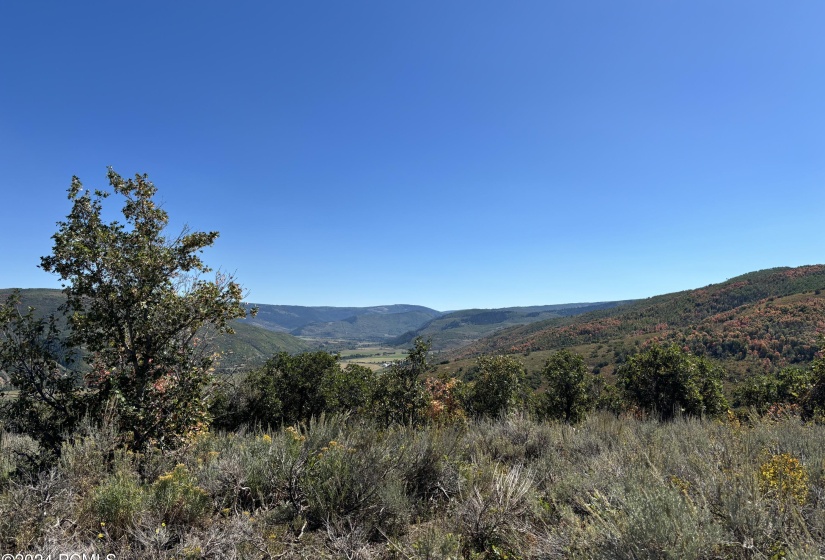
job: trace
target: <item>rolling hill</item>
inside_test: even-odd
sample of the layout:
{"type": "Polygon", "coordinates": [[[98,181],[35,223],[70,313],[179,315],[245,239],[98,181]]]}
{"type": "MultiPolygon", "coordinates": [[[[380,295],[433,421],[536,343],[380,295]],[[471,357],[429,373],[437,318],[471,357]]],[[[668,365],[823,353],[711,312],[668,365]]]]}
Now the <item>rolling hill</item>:
{"type": "Polygon", "coordinates": [[[796,268],[776,268],[751,273],[702,288],[652,297],[626,305],[592,312],[577,316],[550,320],[509,328],[449,353],[448,359],[461,361],[481,354],[500,353],[534,355],[530,362],[560,348],[571,348],[583,354],[597,370],[607,367],[608,371],[649,341],[680,344],[696,354],[708,356],[722,362],[734,378],[752,372],[764,372],[787,366],[808,363],[818,350],[819,333],[825,332],[825,265],[815,265],[796,268]]]}
{"type": "Polygon", "coordinates": [[[626,305],[631,302],[602,302],[598,303],[582,303],[489,309],[472,309],[451,312],[435,318],[418,328],[389,341],[389,344],[400,346],[407,345],[415,338],[419,336],[432,341],[434,350],[446,350],[460,347],[508,327],[533,323],[554,318],[566,317],[603,309],[626,305]]]}
{"type": "Polygon", "coordinates": [[[395,305],[364,307],[332,307],[328,306],[314,307],[283,305],[255,304],[258,308],[257,315],[243,320],[243,322],[279,332],[288,332],[296,336],[365,342],[381,342],[417,327],[443,313],[423,306],[399,304],[395,305]]]}

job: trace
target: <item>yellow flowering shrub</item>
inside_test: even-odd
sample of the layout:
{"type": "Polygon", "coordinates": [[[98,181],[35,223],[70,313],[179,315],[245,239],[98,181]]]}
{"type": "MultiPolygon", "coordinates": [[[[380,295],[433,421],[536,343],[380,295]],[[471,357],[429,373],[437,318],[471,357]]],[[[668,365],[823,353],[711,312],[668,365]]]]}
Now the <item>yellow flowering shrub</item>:
{"type": "Polygon", "coordinates": [[[789,453],[773,454],[760,466],[759,475],[759,485],[762,492],[767,495],[773,495],[784,501],[793,501],[800,505],[806,504],[809,489],[807,472],[800,460],[789,453]]]}

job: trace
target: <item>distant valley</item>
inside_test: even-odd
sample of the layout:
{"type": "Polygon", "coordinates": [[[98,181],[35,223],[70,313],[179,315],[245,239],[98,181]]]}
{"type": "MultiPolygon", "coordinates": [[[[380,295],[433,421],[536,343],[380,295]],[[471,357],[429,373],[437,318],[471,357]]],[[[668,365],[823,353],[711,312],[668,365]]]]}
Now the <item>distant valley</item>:
{"type": "Polygon", "coordinates": [[[243,322],[274,331],[283,332],[309,340],[330,341],[346,344],[378,344],[397,347],[405,347],[418,336],[431,340],[434,351],[461,347],[497,331],[516,325],[522,325],[553,318],[566,317],[627,304],[631,302],[599,302],[488,309],[472,309],[444,313],[430,308],[413,305],[393,305],[370,307],[308,307],[284,305],[257,304],[258,312],[256,316],[246,318],[243,322]]]}
{"type": "MultiPolygon", "coordinates": [[[[565,347],[583,355],[593,371],[610,374],[626,357],[651,342],[674,343],[724,364],[732,383],[752,373],[771,372],[783,367],[807,364],[820,349],[819,335],[825,332],[825,265],[792,268],[777,268],[749,273],[718,284],[641,300],[462,310],[445,313],[422,306],[401,304],[369,307],[302,306],[258,304],[258,315],[236,322],[234,336],[218,336],[213,344],[221,354],[221,370],[233,371],[258,365],[278,351],[293,353],[321,349],[342,354],[342,359],[363,360],[373,368],[399,356],[417,336],[431,340],[441,372],[452,375],[467,371],[481,354],[518,354],[531,372],[540,370],[550,353],[565,347]]],[[[59,290],[26,289],[21,291],[24,306],[34,306],[42,316],[56,312],[64,297],[59,290]]],[[[11,290],[0,290],[0,297],[5,297],[11,290]]]]}
{"type": "MultiPolygon", "coordinates": [[[[258,365],[276,352],[283,351],[293,353],[318,349],[333,351],[353,350],[364,346],[406,348],[416,336],[432,340],[433,350],[439,351],[458,348],[501,330],[516,325],[523,325],[552,318],[566,317],[627,304],[629,302],[600,302],[454,311],[445,313],[424,306],[401,304],[365,307],[304,306],[261,304],[247,304],[247,310],[257,306],[257,314],[236,322],[234,336],[218,336],[214,342],[217,351],[221,352],[221,368],[229,370],[258,365]]],[[[56,312],[63,301],[62,291],[53,289],[22,289],[22,307],[32,306],[42,317],[56,312]]],[[[5,298],[12,289],[1,289],[0,297],[5,298]]]]}

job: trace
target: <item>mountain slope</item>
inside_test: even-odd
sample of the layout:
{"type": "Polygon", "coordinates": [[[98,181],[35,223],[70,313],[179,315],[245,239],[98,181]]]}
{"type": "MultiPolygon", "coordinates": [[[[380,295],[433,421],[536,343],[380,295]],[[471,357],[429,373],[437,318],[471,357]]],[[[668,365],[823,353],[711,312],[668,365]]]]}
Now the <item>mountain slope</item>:
{"type": "Polygon", "coordinates": [[[391,344],[400,346],[409,344],[417,336],[432,340],[433,350],[443,350],[461,347],[490,334],[513,326],[533,323],[550,319],[577,315],[600,309],[605,309],[627,304],[631,302],[601,302],[599,303],[583,303],[489,309],[474,309],[451,312],[433,319],[417,329],[406,333],[388,342],[391,344]]]}
{"type": "Polygon", "coordinates": [[[364,341],[382,341],[418,327],[430,320],[441,315],[441,312],[422,306],[404,304],[367,307],[312,307],[281,305],[257,304],[258,310],[256,317],[248,317],[244,322],[274,331],[287,332],[297,336],[364,341]]]}
{"type": "Polygon", "coordinates": [[[368,342],[372,341],[383,342],[424,324],[433,319],[433,313],[426,311],[408,311],[408,312],[388,314],[364,314],[349,317],[341,321],[322,323],[313,323],[291,331],[295,336],[363,341],[368,342]]]}
{"type": "MultiPolygon", "coordinates": [[[[710,356],[731,364],[739,361],[738,370],[767,371],[787,365],[808,362],[817,350],[818,333],[825,330],[825,265],[815,265],[796,268],[780,268],[758,271],[699,289],[652,297],[621,307],[593,312],[574,317],[545,321],[508,329],[453,352],[449,358],[462,359],[485,353],[529,353],[596,345],[612,352],[611,361],[620,361],[643,342],[654,340],[686,346],[695,353],[710,356]]],[[[608,356],[593,349],[602,361],[608,356]]]]}

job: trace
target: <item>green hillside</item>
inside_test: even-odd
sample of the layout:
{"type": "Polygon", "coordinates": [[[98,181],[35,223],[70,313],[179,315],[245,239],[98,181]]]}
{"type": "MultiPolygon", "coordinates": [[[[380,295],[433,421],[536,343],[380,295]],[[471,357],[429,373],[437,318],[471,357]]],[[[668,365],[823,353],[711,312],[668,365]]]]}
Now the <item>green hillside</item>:
{"type": "Polygon", "coordinates": [[[298,353],[313,350],[314,346],[303,340],[287,333],[274,332],[255,326],[236,321],[232,328],[236,331],[234,335],[219,335],[214,342],[214,347],[221,355],[219,362],[219,370],[243,369],[260,365],[275,354],[279,352],[298,353]]]}
{"type": "Polygon", "coordinates": [[[352,316],[340,321],[321,323],[313,323],[292,331],[293,335],[317,338],[338,339],[365,342],[379,342],[394,338],[401,334],[417,328],[433,319],[433,313],[429,311],[407,311],[407,312],[388,314],[363,314],[356,316],[352,316]]]}
{"type": "Polygon", "coordinates": [[[819,333],[825,332],[825,265],[815,265],[796,268],[778,268],[754,272],[699,289],[651,297],[628,305],[561,319],[554,319],[508,329],[452,352],[449,359],[460,360],[487,353],[517,353],[532,357],[531,361],[544,358],[544,354],[562,348],[572,348],[584,354],[592,366],[609,369],[647,342],[654,340],[686,346],[694,353],[711,357],[724,363],[732,375],[775,370],[785,366],[810,362],[817,350],[819,333]]]}
{"type": "Polygon", "coordinates": [[[488,335],[515,325],[523,325],[555,318],[566,317],[627,304],[631,302],[601,302],[599,303],[582,303],[491,309],[472,309],[451,312],[431,320],[419,328],[408,332],[388,342],[390,344],[400,346],[408,345],[413,339],[419,336],[432,341],[434,351],[459,348],[488,335]]]}
{"type": "MultiPolygon", "coordinates": [[[[220,335],[214,338],[211,349],[222,354],[218,369],[233,369],[238,367],[259,365],[275,353],[282,351],[294,353],[310,350],[314,347],[309,343],[287,333],[275,332],[236,320],[233,326],[236,335],[220,335]]],[[[23,308],[33,307],[40,316],[59,313],[59,306],[65,301],[62,291],[54,289],[21,289],[20,293],[23,308]]],[[[14,289],[0,289],[0,298],[5,299],[14,289]]]]}
{"type": "Polygon", "coordinates": [[[296,334],[305,328],[314,325],[343,322],[352,324],[357,318],[365,316],[375,316],[369,325],[378,330],[366,332],[367,336],[374,338],[383,336],[388,329],[393,332],[399,330],[391,326],[397,320],[403,324],[411,324],[410,318],[425,317],[416,327],[425,321],[442,314],[441,312],[422,306],[401,304],[382,306],[360,307],[303,306],[260,304],[250,304],[246,307],[258,306],[258,314],[254,317],[248,317],[245,322],[275,331],[289,332],[296,334]],[[403,317],[408,314],[412,314],[409,319],[403,317]],[[377,317],[384,317],[383,322],[377,317]]]}

